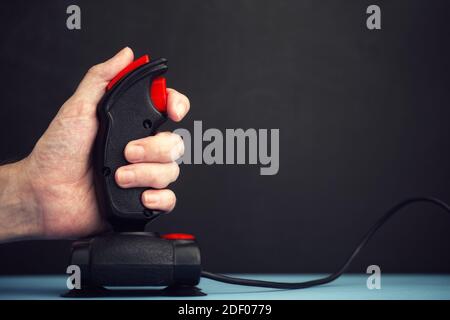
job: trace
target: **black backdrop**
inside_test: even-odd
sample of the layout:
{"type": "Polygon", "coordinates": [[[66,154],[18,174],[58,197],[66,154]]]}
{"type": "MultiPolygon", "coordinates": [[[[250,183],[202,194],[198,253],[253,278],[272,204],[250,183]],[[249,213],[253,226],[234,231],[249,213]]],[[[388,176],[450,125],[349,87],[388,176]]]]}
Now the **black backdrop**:
{"type": "MultiPolygon", "coordinates": [[[[194,120],[202,120],[205,128],[280,128],[280,172],[274,176],[260,176],[258,167],[244,165],[224,166],[184,165],[179,181],[173,186],[178,196],[178,206],[172,214],[154,223],[154,230],[191,232],[196,234],[201,244],[205,269],[224,272],[332,272],[370,225],[393,203],[407,196],[429,194],[450,201],[450,133],[449,128],[450,22],[448,1],[260,1],[256,0],[240,1],[194,0],[190,1],[1,1],[0,8],[0,107],[0,160],[10,161],[26,155],[89,67],[128,45],[139,55],[149,52],[153,57],[166,56],[170,63],[169,84],[191,97],[192,111],[180,127],[191,129],[194,120]],[[78,4],[82,11],[82,31],[70,31],[65,27],[66,9],[69,4],[78,4]],[[370,31],[365,27],[367,6],[375,3],[382,8],[382,30],[370,31]]],[[[378,264],[384,272],[450,272],[450,216],[429,205],[418,205],[405,211],[381,231],[352,266],[353,272],[363,272],[369,264],[378,264]]],[[[69,242],[41,241],[0,245],[0,273],[64,272],[68,261],[69,242]]]]}

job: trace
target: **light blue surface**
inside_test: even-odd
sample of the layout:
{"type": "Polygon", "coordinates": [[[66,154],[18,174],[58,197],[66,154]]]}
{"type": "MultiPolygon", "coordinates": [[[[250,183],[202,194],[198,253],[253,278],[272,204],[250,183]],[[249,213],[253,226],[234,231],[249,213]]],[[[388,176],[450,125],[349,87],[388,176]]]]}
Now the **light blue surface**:
{"type": "MultiPolygon", "coordinates": [[[[150,297],[145,299],[157,300],[178,299],[209,299],[220,300],[277,299],[298,300],[321,299],[415,299],[441,299],[450,300],[450,275],[381,275],[381,290],[369,290],[366,285],[368,275],[350,274],[342,277],[330,284],[313,288],[297,290],[280,290],[239,286],[220,283],[206,279],[202,280],[199,286],[208,295],[203,297],[174,298],[166,297],[150,297]]],[[[0,281],[0,299],[64,299],[60,295],[66,292],[66,276],[1,276],[0,281]]],[[[238,275],[256,279],[276,281],[297,282],[316,278],[318,275],[238,275]]],[[[125,297],[122,299],[137,299],[135,298],[125,297]]]]}

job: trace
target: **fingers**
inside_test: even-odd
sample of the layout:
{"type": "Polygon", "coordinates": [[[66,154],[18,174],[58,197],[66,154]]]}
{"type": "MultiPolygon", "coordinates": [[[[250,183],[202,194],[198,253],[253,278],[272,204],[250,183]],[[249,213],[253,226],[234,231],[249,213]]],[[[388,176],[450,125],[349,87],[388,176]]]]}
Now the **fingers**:
{"type": "Polygon", "coordinates": [[[79,85],[76,91],[75,96],[86,102],[96,106],[104,94],[107,84],[123,69],[133,61],[134,57],[133,51],[127,47],[123,49],[113,57],[107,61],[94,66],[89,70],[79,85]]]}
{"type": "Polygon", "coordinates": [[[176,122],[181,121],[189,111],[190,107],[190,103],[188,98],[184,95],[180,93],[173,89],[168,88],[167,91],[168,95],[167,102],[167,112],[170,119],[176,122]]]}
{"type": "Polygon", "coordinates": [[[160,211],[169,212],[173,210],[176,204],[176,197],[174,193],[170,190],[165,189],[163,190],[146,190],[142,195],[142,202],[146,208],[160,211]]]}
{"type": "Polygon", "coordinates": [[[172,162],[170,163],[147,163],[133,164],[119,168],[116,172],[115,177],[117,183],[120,187],[124,188],[147,187],[161,189],[166,187],[177,179],[180,171],[177,163],[172,162]]]}
{"type": "MultiPolygon", "coordinates": [[[[179,167],[174,161],[183,155],[184,151],[184,144],[182,138],[178,135],[167,132],[163,132],[154,136],[148,137],[130,142],[125,148],[124,153],[126,160],[132,164],[118,169],[116,173],[116,181],[121,188],[148,187],[158,189],[162,189],[166,187],[177,179],[179,175],[179,167]]],[[[174,209],[176,202],[175,194],[171,190],[166,189],[162,190],[146,190],[142,195],[142,203],[149,209],[169,212],[174,209]]],[[[189,111],[190,105],[188,98],[173,89],[167,89],[168,95],[168,102],[167,111],[169,118],[175,121],[181,121],[189,111]]]]}
{"type": "Polygon", "coordinates": [[[182,138],[176,134],[168,132],[163,132],[156,135],[133,141],[127,145],[124,152],[126,160],[131,163],[153,162],[160,163],[167,163],[175,161],[184,154],[184,144],[182,138]]]}

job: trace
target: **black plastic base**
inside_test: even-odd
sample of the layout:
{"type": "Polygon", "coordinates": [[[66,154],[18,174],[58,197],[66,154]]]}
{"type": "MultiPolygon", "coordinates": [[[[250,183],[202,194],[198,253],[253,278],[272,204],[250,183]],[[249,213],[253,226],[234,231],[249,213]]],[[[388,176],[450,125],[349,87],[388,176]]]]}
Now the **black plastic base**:
{"type": "Polygon", "coordinates": [[[164,238],[155,233],[147,232],[133,232],[131,233],[111,233],[100,235],[91,239],[75,242],[72,248],[71,265],[80,267],[80,282],[81,288],[103,287],[108,288],[164,288],[170,286],[177,286],[194,287],[199,284],[201,272],[201,262],[200,251],[195,240],[173,240],[164,238]]]}

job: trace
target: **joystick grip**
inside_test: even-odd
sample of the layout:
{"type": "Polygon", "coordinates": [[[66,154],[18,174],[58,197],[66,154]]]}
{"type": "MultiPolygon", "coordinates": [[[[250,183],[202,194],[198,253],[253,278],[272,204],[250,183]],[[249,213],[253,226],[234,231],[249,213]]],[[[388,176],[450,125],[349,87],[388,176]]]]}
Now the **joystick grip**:
{"type": "Polygon", "coordinates": [[[155,218],[157,214],[144,207],[141,201],[141,197],[145,188],[122,189],[116,184],[115,173],[118,168],[130,164],[125,160],[124,149],[130,141],[143,138],[154,134],[161,125],[166,121],[165,108],[166,94],[165,79],[160,76],[167,71],[166,59],[160,59],[150,62],[148,56],[144,56],[131,64],[115,77],[108,86],[108,90],[100,103],[98,107],[99,130],[97,136],[94,149],[95,186],[100,209],[116,230],[124,230],[133,229],[155,218]]]}

